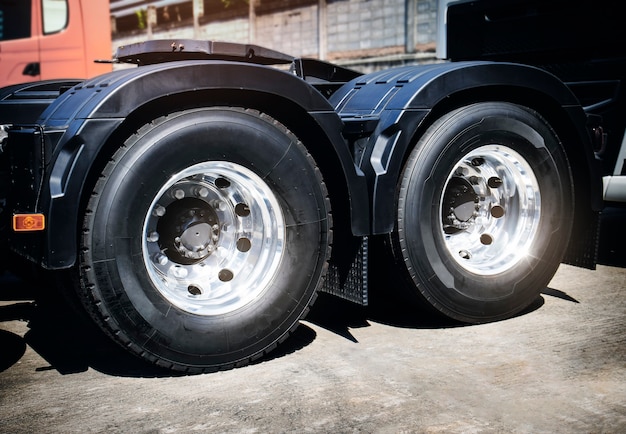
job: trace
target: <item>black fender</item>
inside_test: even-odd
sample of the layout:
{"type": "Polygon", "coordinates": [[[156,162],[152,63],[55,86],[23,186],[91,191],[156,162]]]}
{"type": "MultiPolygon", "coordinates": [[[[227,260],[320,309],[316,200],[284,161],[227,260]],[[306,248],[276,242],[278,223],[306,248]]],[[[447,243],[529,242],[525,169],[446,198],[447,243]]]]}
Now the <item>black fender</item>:
{"type": "MultiPolygon", "coordinates": [[[[129,117],[147,105],[157,106],[156,117],[180,108],[175,105],[168,107],[167,103],[175,100],[179,103],[192,95],[212,90],[246,92],[253,98],[275,97],[302,110],[310,119],[326,142],[318,145],[330,147],[319,153],[328,158],[335,158],[342,169],[350,201],[352,232],[356,234],[366,234],[369,228],[367,190],[364,176],[355,165],[341,132],[343,124],[331,105],[315,88],[293,74],[274,68],[253,64],[211,60],[192,60],[157,64],[115,71],[81,83],[63,94],[38,119],[39,130],[44,131],[47,156],[43,159],[46,163],[45,175],[38,193],[37,210],[47,216],[48,226],[39,245],[42,265],[48,269],[70,268],[75,262],[78,230],[80,223],[80,205],[90,173],[105,145],[118,146],[122,143],[109,143],[121,139],[115,135],[129,117]]],[[[21,253],[32,258],[38,255],[26,251],[21,253]]],[[[35,249],[31,242],[31,247],[22,247],[22,250],[35,249]]]]}
{"type": "Polygon", "coordinates": [[[71,87],[81,82],[83,80],[75,79],[61,79],[57,80],[50,80],[31,82],[7,86],[0,89],[0,125],[34,123],[40,115],[60,94],[63,90],[71,87]]]}
{"type": "Polygon", "coordinates": [[[369,119],[372,130],[369,136],[355,140],[360,155],[357,162],[367,178],[372,202],[372,234],[390,233],[394,228],[395,190],[405,157],[426,127],[442,114],[461,105],[487,100],[503,100],[526,104],[546,116],[553,116],[562,126],[560,133],[567,136],[566,153],[582,161],[586,174],[581,177],[581,183],[591,185],[591,198],[586,199],[588,205],[597,210],[601,207],[602,189],[600,172],[594,157],[592,144],[586,127],[586,117],[579,102],[567,86],[552,74],[537,68],[519,64],[486,62],[455,62],[420,66],[405,66],[361,76],[346,84],[329,99],[346,124],[357,123],[364,125],[369,119]],[[546,113],[546,107],[552,107],[552,113],[546,113]]]}

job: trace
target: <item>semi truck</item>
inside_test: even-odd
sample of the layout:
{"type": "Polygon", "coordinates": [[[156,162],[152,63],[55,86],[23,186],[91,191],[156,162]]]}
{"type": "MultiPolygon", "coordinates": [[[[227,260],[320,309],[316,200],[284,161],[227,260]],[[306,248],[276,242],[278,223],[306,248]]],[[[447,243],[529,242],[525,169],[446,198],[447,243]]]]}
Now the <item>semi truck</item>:
{"type": "Polygon", "coordinates": [[[265,355],[286,340],[309,311],[320,291],[367,306],[373,272],[382,265],[403,284],[383,291],[400,290],[456,321],[471,323],[498,321],[517,315],[537,299],[562,262],[593,269],[597,261],[599,217],[604,206],[626,202],[625,90],[626,58],[623,29],[611,1],[587,8],[569,1],[480,1],[441,2],[440,63],[396,67],[366,74],[314,59],[299,58],[255,45],[193,40],[154,40],[119,47],[113,61],[135,65],[82,81],[60,80],[46,83],[45,92],[27,85],[0,89],[0,120],[7,132],[1,147],[3,263],[17,270],[27,264],[52,276],[80,301],[89,318],[126,350],[152,364],[189,374],[240,367],[265,355]],[[28,103],[28,116],[18,108],[28,103]]]}

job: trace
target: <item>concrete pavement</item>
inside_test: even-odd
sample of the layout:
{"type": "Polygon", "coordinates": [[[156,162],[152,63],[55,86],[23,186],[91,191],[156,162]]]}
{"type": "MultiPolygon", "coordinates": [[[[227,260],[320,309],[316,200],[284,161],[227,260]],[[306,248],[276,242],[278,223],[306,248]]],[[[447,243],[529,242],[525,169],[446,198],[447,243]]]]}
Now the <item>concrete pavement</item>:
{"type": "Polygon", "coordinates": [[[389,288],[376,287],[373,303],[367,310],[322,294],[307,320],[280,349],[254,365],[229,371],[195,376],[177,376],[146,366],[81,327],[61,307],[38,306],[29,299],[30,292],[18,282],[8,283],[0,303],[0,433],[52,432],[163,433],[215,432],[226,433],[289,433],[293,432],[334,433],[626,433],[626,268],[599,266],[595,272],[562,265],[549,287],[528,311],[513,319],[485,325],[464,326],[418,311],[395,298],[380,298],[389,288]]]}

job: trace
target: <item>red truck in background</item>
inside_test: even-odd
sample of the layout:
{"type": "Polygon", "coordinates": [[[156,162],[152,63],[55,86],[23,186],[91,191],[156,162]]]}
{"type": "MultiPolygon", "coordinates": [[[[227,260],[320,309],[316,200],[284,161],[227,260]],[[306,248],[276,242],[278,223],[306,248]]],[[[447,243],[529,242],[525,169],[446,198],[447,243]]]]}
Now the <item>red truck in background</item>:
{"type": "Polygon", "coordinates": [[[0,0],[0,87],[20,83],[61,78],[88,78],[111,71],[111,64],[94,63],[94,59],[109,59],[111,55],[111,37],[108,0],[0,0]]]}

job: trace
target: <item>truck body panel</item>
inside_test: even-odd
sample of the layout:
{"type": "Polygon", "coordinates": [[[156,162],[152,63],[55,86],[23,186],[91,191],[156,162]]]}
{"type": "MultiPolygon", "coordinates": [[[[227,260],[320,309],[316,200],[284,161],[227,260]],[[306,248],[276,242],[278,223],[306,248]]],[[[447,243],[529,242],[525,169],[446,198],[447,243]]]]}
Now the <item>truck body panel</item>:
{"type": "MultiPolygon", "coordinates": [[[[22,212],[44,212],[55,229],[39,235],[47,237],[29,245],[18,241],[22,238],[33,238],[33,234],[14,234],[15,244],[23,255],[33,258],[47,269],[68,268],[74,264],[76,253],[71,247],[75,244],[79,207],[85,182],[102,148],[115,138],[114,132],[130,117],[146,116],[155,105],[166,112],[180,109],[181,99],[186,106],[223,98],[223,94],[242,92],[254,93],[262,106],[279,98],[280,103],[302,111],[324,134],[330,148],[339,162],[349,186],[352,214],[351,225],[355,234],[366,234],[369,230],[367,194],[363,175],[355,166],[340,133],[343,125],[328,102],[319,92],[299,78],[276,69],[241,63],[196,60],[172,62],[146,66],[141,68],[117,71],[83,82],[64,93],[42,113],[36,128],[26,128],[11,132],[15,155],[21,155],[13,165],[16,169],[28,163],[45,161],[47,169],[43,178],[32,181],[25,179],[16,184],[24,186],[34,186],[35,190],[16,192],[17,206],[22,212]],[[28,156],[43,143],[46,156],[32,159],[28,156]],[[194,83],[194,98],[189,97],[189,81],[194,83]]],[[[31,167],[27,175],[41,172],[43,167],[31,167]]]]}
{"type": "Polygon", "coordinates": [[[360,143],[360,154],[357,159],[361,169],[367,174],[373,200],[373,234],[389,233],[393,228],[393,195],[407,150],[415,142],[421,123],[431,111],[442,110],[441,105],[449,107],[490,98],[496,93],[511,101],[522,102],[548,116],[553,109],[565,115],[563,129],[575,132],[570,143],[565,144],[572,155],[582,156],[587,163],[581,176],[582,182],[591,186],[592,197],[580,198],[597,210],[602,207],[602,186],[599,166],[594,160],[593,147],[588,134],[585,115],[572,91],[554,76],[538,68],[500,62],[456,62],[450,63],[392,69],[356,78],[331,96],[330,100],[344,121],[357,117],[375,118],[379,121],[365,143],[360,143]]]}
{"type": "MultiPolygon", "coordinates": [[[[46,269],[65,268],[73,265],[76,257],[68,247],[74,244],[76,227],[84,182],[102,148],[125,119],[156,102],[162,110],[169,103],[176,109],[176,100],[186,99],[187,83],[193,81],[195,94],[208,92],[204,98],[220,98],[210,92],[248,91],[262,100],[272,96],[287,99],[315,119],[327,118],[324,132],[331,138],[350,190],[352,231],[354,235],[383,234],[393,230],[393,194],[407,150],[414,142],[422,121],[442,101],[454,101],[457,95],[469,92],[487,93],[489,88],[508,88],[511,94],[533,90],[537,93],[534,105],[550,103],[568,112],[570,129],[583,124],[584,116],[573,94],[554,77],[538,69],[499,63],[438,64],[420,68],[406,67],[360,77],[343,86],[328,101],[312,86],[297,77],[268,67],[241,63],[196,60],[162,63],[129,70],[117,71],[80,84],[65,93],[41,115],[39,130],[29,130],[36,138],[27,140],[32,145],[16,146],[17,150],[38,147],[41,140],[45,143],[49,176],[32,183],[19,182],[18,185],[36,185],[41,189],[28,195],[19,192],[21,212],[43,212],[56,229],[46,233],[48,238],[33,249],[42,253],[23,251],[26,256],[37,259],[46,269]],[[343,134],[360,150],[353,156],[340,135],[344,124],[348,125],[343,134]],[[359,130],[357,134],[350,133],[353,123],[363,124],[364,119],[370,121],[370,131],[359,130]],[[476,78],[486,76],[488,85],[478,84],[476,78]],[[37,204],[24,201],[29,196],[37,199],[37,204]]],[[[581,129],[575,143],[570,144],[572,151],[586,155],[589,163],[584,181],[592,186],[595,207],[601,201],[602,185],[593,161],[592,149],[586,130],[581,129]]],[[[32,237],[32,234],[14,234],[15,239],[32,237]]],[[[30,158],[20,158],[18,166],[27,162],[30,158]]],[[[33,173],[42,169],[33,167],[33,173]]],[[[460,98],[457,104],[467,101],[460,98]]]]}
{"type": "MultiPolygon", "coordinates": [[[[564,0],[538,1],[511,0],[506,2],[494,1],[472,1],[440,2],[442,26],[446,31],[439,32],[437,50],[439,57],[456,61],[475,59],[522,63],[536,66],[553,74],[570,88],[588,115],[599,116],[602,120],[602,141],[595,144],[596,156],[603,176],[626,176],[626,172],[614,169],[624,167],[618,158],[625,135],[626,91],[626,46],[620,42],[626,39],[626,30],[617,11],[622,3],[615,1],[607,1],[592,5],[564,0]]],[[[619,195],[612,195],[606,200],[615,200],[619,195]]],[[[615,179],[615,184],[624,182],[615,179]]]]}

